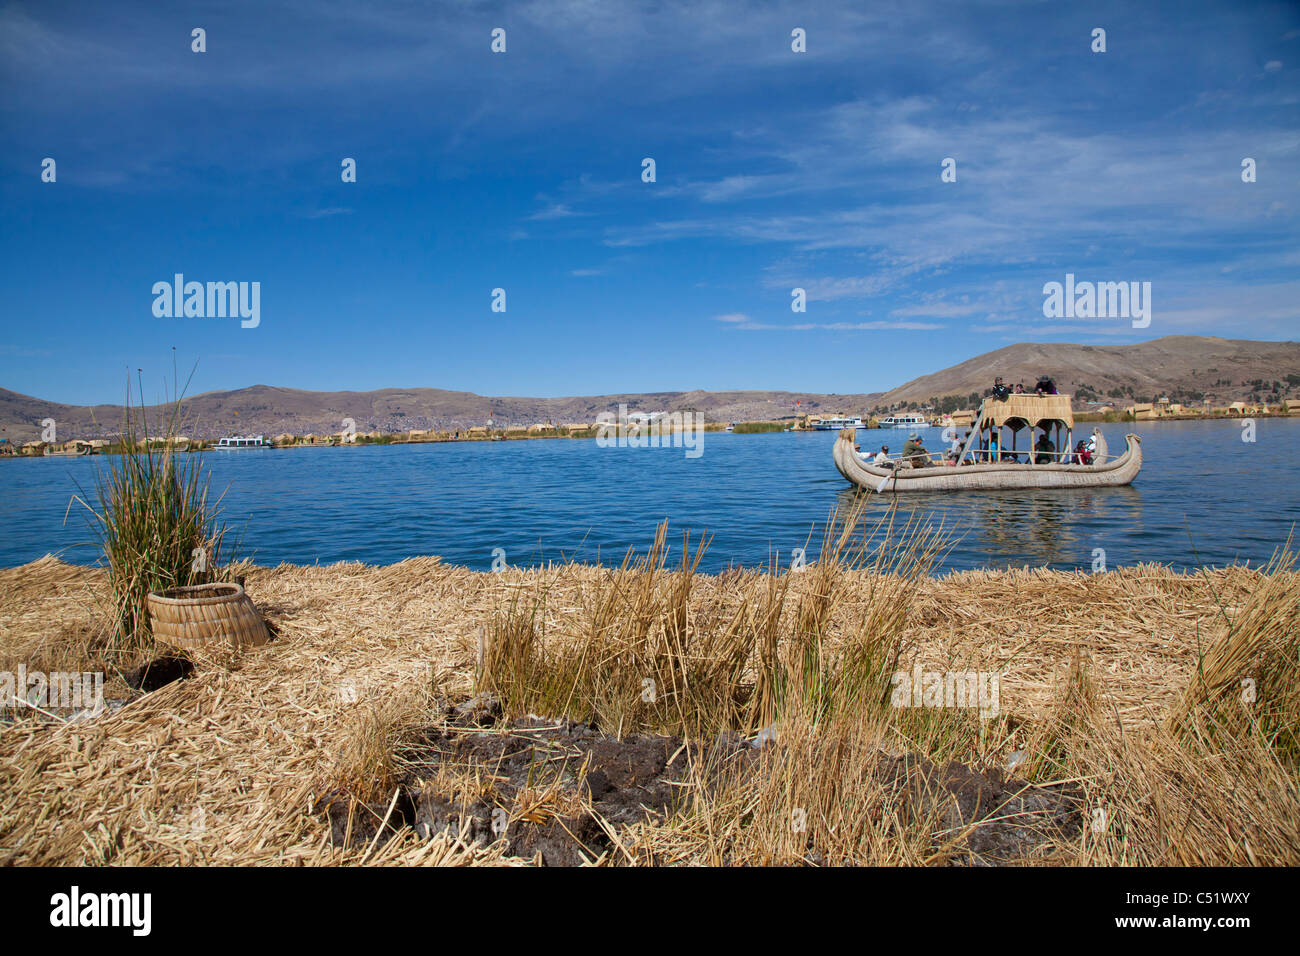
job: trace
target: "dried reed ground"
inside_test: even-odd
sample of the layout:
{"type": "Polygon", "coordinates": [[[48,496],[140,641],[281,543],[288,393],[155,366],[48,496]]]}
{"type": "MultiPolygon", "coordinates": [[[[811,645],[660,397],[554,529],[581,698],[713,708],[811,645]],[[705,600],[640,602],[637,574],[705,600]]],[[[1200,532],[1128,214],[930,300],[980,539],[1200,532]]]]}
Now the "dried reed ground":
{"type": "MultiPolygon", "coordinates": [[[[582,566],[482,574],[421,557],[378,569],[357,564],[249,569],[247,591],[280,631],[276,642],[240,657],[202,660],[194,677],[148,694],[97,720],[56,725],[27,718],[0,729],[0,862],[11,864],[452,864],[503,862],[499,853],[441,838],[425,844],[409,830],[383,845],[348,851],[331,847],[315,801],[342,786],[364,790],[390,757],[395,729],[421,719],[432,693],[458,699],[472,693],[480,638],[507,607],[527,605],[545,594],[541,615],[548,632],[578,631],[610,579],[610,571],[582,566]]],[[[1300,860],[1300,803],[1295,774],[1254,738],[1171,737],[1164,727],[1195,678],[1199,661],[1253,597],[1270,587],[1294,616],[1298,587],[1295,573],[1230,569],[1183,575],[1150,565],[1093,575],[1043,571],[969,572],[920,579],[906,623],[906,668],[1002,671],[1001,719],[957,735],[962,761],[995,768],[1016,748],[1031,755],[1017,773],[1058,786],[1061,766],[1078,776],[1091,804],[1110,808],[1112,825],[1042,860],[1049,863],[1294,864],[1300,860]]],[[[104,575],[48,558],[0,573],[0,669],[82,669],[104,575]]],[[[783,808],[759,794],[743,809],[723,804],[750,799],[740,789],[633,836],[615,862],[790,862],[805,858],[779,822],[783,808]]],[[[762,574],[696,576],[690,598],[691,615],[726,618],[764,586],[762,574]]],[[[855,835],[860,852],[821,854],[827,862],[942,862],[927,846],[933,834],[890,841],[884,831],[855,835]]],[[[827,639],[833,644],[862,614],[863,572],[845,572],[827,639]]],[[[933,736],[888,740],[880,727],[861,728],[865,738],[896,750],[918,749],[938,759],[959,755],[933,736]]],[[[793,795],[814,809],[814,832],[835,814],[816,792],[793,795]]],[[[815,580],[808,573],[789,576],[792,599],[815,580]]],[[[791,764],[789,788],[808,787],[791,764]]],[[[387,805],[387,791],[366,796],[387,805]]]]}

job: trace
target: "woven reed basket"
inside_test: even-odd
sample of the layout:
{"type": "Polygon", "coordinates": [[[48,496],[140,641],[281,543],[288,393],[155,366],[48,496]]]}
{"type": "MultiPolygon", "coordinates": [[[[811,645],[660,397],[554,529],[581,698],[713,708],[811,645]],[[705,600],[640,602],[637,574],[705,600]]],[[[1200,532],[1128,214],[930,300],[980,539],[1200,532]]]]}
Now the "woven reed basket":
{"type": "Polygon", "coordinates": [[[269,640],[269,633],[259,613],[241,585],[234,583],[217,583],[173,588],[148,594],[147,600],[154,638],[182,649],[191,650],[204,648],[225,640],[234,648],[260,645],[269,640]]]}

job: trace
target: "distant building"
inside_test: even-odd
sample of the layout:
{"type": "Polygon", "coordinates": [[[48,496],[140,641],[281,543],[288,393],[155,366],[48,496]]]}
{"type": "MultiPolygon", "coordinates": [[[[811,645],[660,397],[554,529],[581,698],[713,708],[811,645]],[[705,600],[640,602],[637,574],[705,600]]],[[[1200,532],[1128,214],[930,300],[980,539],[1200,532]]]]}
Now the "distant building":
{"type": "Polygon", "coordinates": [[[963,428],[969,428],[973,425],[975,416],[975,410],[966,409],[952,412],[950,418],[951,423],[954,427],[963,428]]]}

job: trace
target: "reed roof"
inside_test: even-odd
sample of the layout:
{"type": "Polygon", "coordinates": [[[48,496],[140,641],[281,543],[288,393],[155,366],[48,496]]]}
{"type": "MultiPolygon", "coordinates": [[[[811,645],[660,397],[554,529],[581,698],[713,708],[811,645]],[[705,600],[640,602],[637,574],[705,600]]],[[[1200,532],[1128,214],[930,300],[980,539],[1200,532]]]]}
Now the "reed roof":
{"type": "Polygon", "coordinates": [[[983,402],[980,427],[992,425],[996,427],[1007,425],[1016,430],[1025,425],[1034,426],[1047,421],[1059,421],[1072,428],[1074,423],[1071,405],[1071,397],[1067,395],[1054,395],[1040,396],[1028,394],[1012,394],[1004,400],[989,398],[983,402]]]}

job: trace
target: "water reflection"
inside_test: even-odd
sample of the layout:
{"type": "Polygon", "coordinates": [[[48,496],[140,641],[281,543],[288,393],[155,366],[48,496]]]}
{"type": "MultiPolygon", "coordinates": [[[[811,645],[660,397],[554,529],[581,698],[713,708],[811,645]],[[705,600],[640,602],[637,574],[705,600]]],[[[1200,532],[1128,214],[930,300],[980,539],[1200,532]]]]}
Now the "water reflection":
{"type": "Polygon", "coordinates": [[[1121,488],[970,492],[919,492],[895,495],[881,495],[853,488],[841,490],[835,505],[843,515],[856,505],[863,508],[861,526],[870,525],[893,507],[901,518],[939,528],[959,539],[958,549],[981,564],[994,567],[1054,565],[1089,567],[1094,548],[1103,548],[1116,527],[1122,526],[1139,535],[1142,529],[1142,493],[1134,487],[1121,488]]]}

